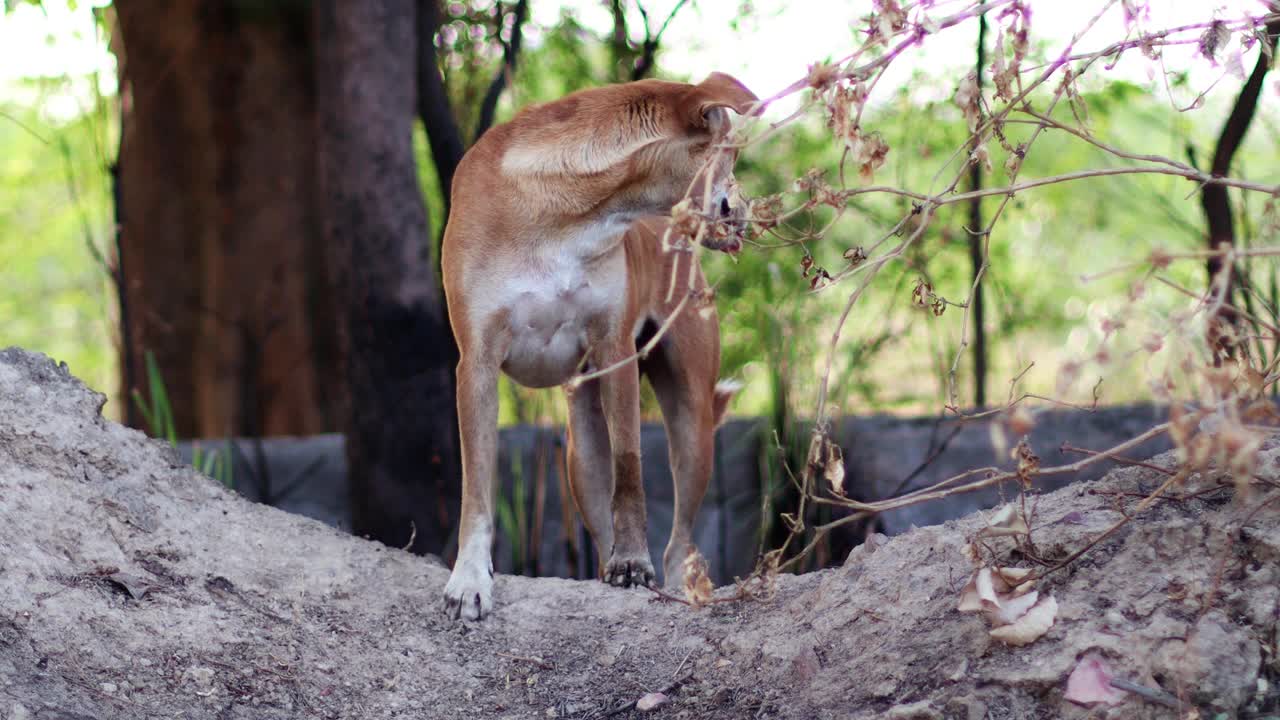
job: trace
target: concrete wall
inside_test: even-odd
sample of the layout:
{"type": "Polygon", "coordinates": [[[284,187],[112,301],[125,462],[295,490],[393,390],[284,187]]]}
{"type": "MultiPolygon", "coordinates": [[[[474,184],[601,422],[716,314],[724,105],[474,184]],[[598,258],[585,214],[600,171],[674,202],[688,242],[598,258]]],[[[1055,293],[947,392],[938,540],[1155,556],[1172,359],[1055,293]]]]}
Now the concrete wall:
{"type": "MultiPolygon", "coordinates": [[[[579,577],[593,576],[594,551],[568,497],[564,467],[564,437],[560,429],[522,426],[501,430],[499,504],[505,506],[493,558],[498,572],[579,577]]],[[[871,501],[926,486],[961,472],[985,466],[1012,467],[1012,460],[994,455],[989,422],[873,416],[845,418],[834,428],[846,457],[846,486],[852,497],[871,501]]],[[[722,584],[750,572],[760,549],[762,462],[770,438],[765,421],[738,418],[725,424],[716,438],[716,470],[697,522],[696,541],[708,559],[713,577],[722,584]]],[[[343,528],[349,528],[344,441],[338,434],[301,438],[235,441],[234,485],[245,496],[343,528]]],[[[1029,441],[1045,466],[1074,462],[1083,456],[1061,452],[1062,443],[1102,450],[1139,434],[1164,419],[1164,410],[1148,406],[1102,408],[1092,412],[1053,409],[1039,414],[1029,441]]],[[[658,566],[671,525],[672,487],[662,426],[645,424],[641,433],[651,552],[658,566]]],[[[1018,493],[1016,487],[994,488],[888,513],[878,519],[878,529],[890,534],[959,517],[1018,493]]],[[[1099,477],[1115,464],[1106,461],[1077,474],[1042,479],[1036,490],[1052,490],[1079,479],[1099,477]]],[[[1131,457],[1144,458],[1169,448],[1162,437],[1130,452],[1131,457]]],[[[839,548],[856,544],[858,529],[850,528],[836,543],[839,548]]],[[[204,450],[221,449],[224,443],[201,443],[204,450]]],[[[191,444],[182,444],[183,457],[191,458],[191,444]]]]}

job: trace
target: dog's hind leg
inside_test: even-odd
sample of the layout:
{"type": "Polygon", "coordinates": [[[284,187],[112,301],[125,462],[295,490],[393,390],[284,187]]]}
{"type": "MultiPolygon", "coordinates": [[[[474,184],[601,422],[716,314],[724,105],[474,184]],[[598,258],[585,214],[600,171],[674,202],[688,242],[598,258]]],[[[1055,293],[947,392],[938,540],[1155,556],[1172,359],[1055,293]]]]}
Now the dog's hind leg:
{"type": "Polygon", "coordinates": [[[613,544],[612,501],[614,489],[614,478],[609,433],[602,405],[600,379],[587,382],[567,394],[569,409],[568,448],[568,478],[573,499],[596,548],[598,558],[597,575],[604,578],[605,564],[611,553],[613,544]]]}
{"type": "Polygon", "coordinates": [[[681,317],[644,364],[643,369],[653,388],[661,409],[669,446],[669,458],[674,484],[674,503],[671,535],[663,556],[664,582],[668,587],[679,586],[683,577],[682,564],[689,553],[696,549],[693,540],[693,527],[713,470],[714,432],[729,396],[717,390],[716,379],[719,368],[718,324],[713,320],[701,318],[696,313],[688,312],[681,317]]]}

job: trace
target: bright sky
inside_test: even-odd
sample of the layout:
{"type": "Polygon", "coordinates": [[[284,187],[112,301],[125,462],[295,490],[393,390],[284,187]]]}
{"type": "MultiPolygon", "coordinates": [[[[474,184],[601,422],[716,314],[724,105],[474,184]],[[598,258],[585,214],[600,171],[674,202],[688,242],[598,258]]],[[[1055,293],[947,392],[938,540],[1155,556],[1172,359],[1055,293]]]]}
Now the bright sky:
{"type": "MultiPolygon", "coordinates": [[[[828,0],[692,0],[677,16],[663,39],[662,63],[667,70],[696,80],[715,69],[733,74],[763,97],[804,76],[810,62],[846,55],[854,46],[855,32],[871,5],[870,0],[843,3],[828,0]],[[728,24],[744,3],[755,10],[736,32],[728,24]]],[[[75,12],[68,9],[64,0],[44,0],[41,8],[23,3],[7,15],[0,11],[0,99],[30,100],[18,94],[12,81],[23,77],[40,76],[80,78],[98,69],[104,91],[114,90],[115,62],[93,24],[92,7],[108,4],[106,0],[79,3],[75,12]]],[[[942,32],[925,50],[915,50],[901,57],[880,87],[889,88],[905,82],[914,66],[951,76],[970,67],[976,27],[972,22],[942,32]]],[[[1061,48],[1108,0],[1031,0],[1033,35],[1061,48]]],[[[1165,27],[1220,17],[1226,19],[1265,12],[1263,0],[1150,0],[1150,28],[1165,27]]],[[[552,25],[562,12],[573,12],[584,26],[604,31],[612,26],[607,0],[531,0],[533,19],[536,24],[552,25]]],[[[1171,71],[1192,68],[1193,87],[1205,88],[1222,73],[1202,61],[1193,62],[1194,46],[1168,49],[1165,66],[1171,71]]],[[[1125,35],[1119,1],[1080,44],[1084,50],[1125,35]]],[[[37,98],[51,116],[64,117],[79,104],[89,86],[81,80],[70,91],[37,98]]],[[[1157,77],[1157,70],[1134,53],[1109,74],[1141,82],[1157,77]]],[[[664,19],[678,0],[642,0],[655,25],[664,19]]],[[[935,16],[944,16],[964,4],[956,0],[934,0],[935,16]]],[[[639,15],[632,6],[633,27],[639,27],[639,15]]],[[[1223,83],[1224,89],[1239,85],[1235,80],[1223,83]]]]}

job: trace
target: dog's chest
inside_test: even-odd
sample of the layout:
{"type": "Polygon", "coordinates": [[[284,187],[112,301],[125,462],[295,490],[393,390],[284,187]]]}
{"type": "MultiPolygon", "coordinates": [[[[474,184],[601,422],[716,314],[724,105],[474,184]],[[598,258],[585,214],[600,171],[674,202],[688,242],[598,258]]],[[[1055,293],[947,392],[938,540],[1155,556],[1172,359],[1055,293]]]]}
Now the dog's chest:
{"type": "Polygon", "coordinates": [[[508,325],[511,343],[503,369],[521,384],[538,387],[562,384],[577,371],[585,351],[616,331],[624,311],[626,298],[626,263],[623,248],[619,244],[602,254],[587,255],[573,245],[561,246],[558,250],[532,254],[521,263],[518,272],[509,275],[495,299],[508,310],[508,325]]]}

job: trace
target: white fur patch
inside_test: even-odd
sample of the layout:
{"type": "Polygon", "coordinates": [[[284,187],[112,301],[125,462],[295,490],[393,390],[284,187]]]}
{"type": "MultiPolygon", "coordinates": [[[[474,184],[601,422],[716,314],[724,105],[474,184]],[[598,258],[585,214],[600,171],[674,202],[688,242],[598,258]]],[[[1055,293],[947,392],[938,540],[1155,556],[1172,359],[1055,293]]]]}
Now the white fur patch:
{"type": "Polygon", "coordinates": [[[447,603],[459,606],[459,615],[467,620],[479,620],[492,612],[492,564],[489,549],[491,536],[486,532],[473,530],[472,537],[465,539],[444,591],[447,603]]]}
{"type": "Polygon", "coordinates": [[[743,387],[743,383],[737,380],[731,379],[724,379],[717,382],[715,389],[715,393],[728,395],[735,393],[743,387]]]}

